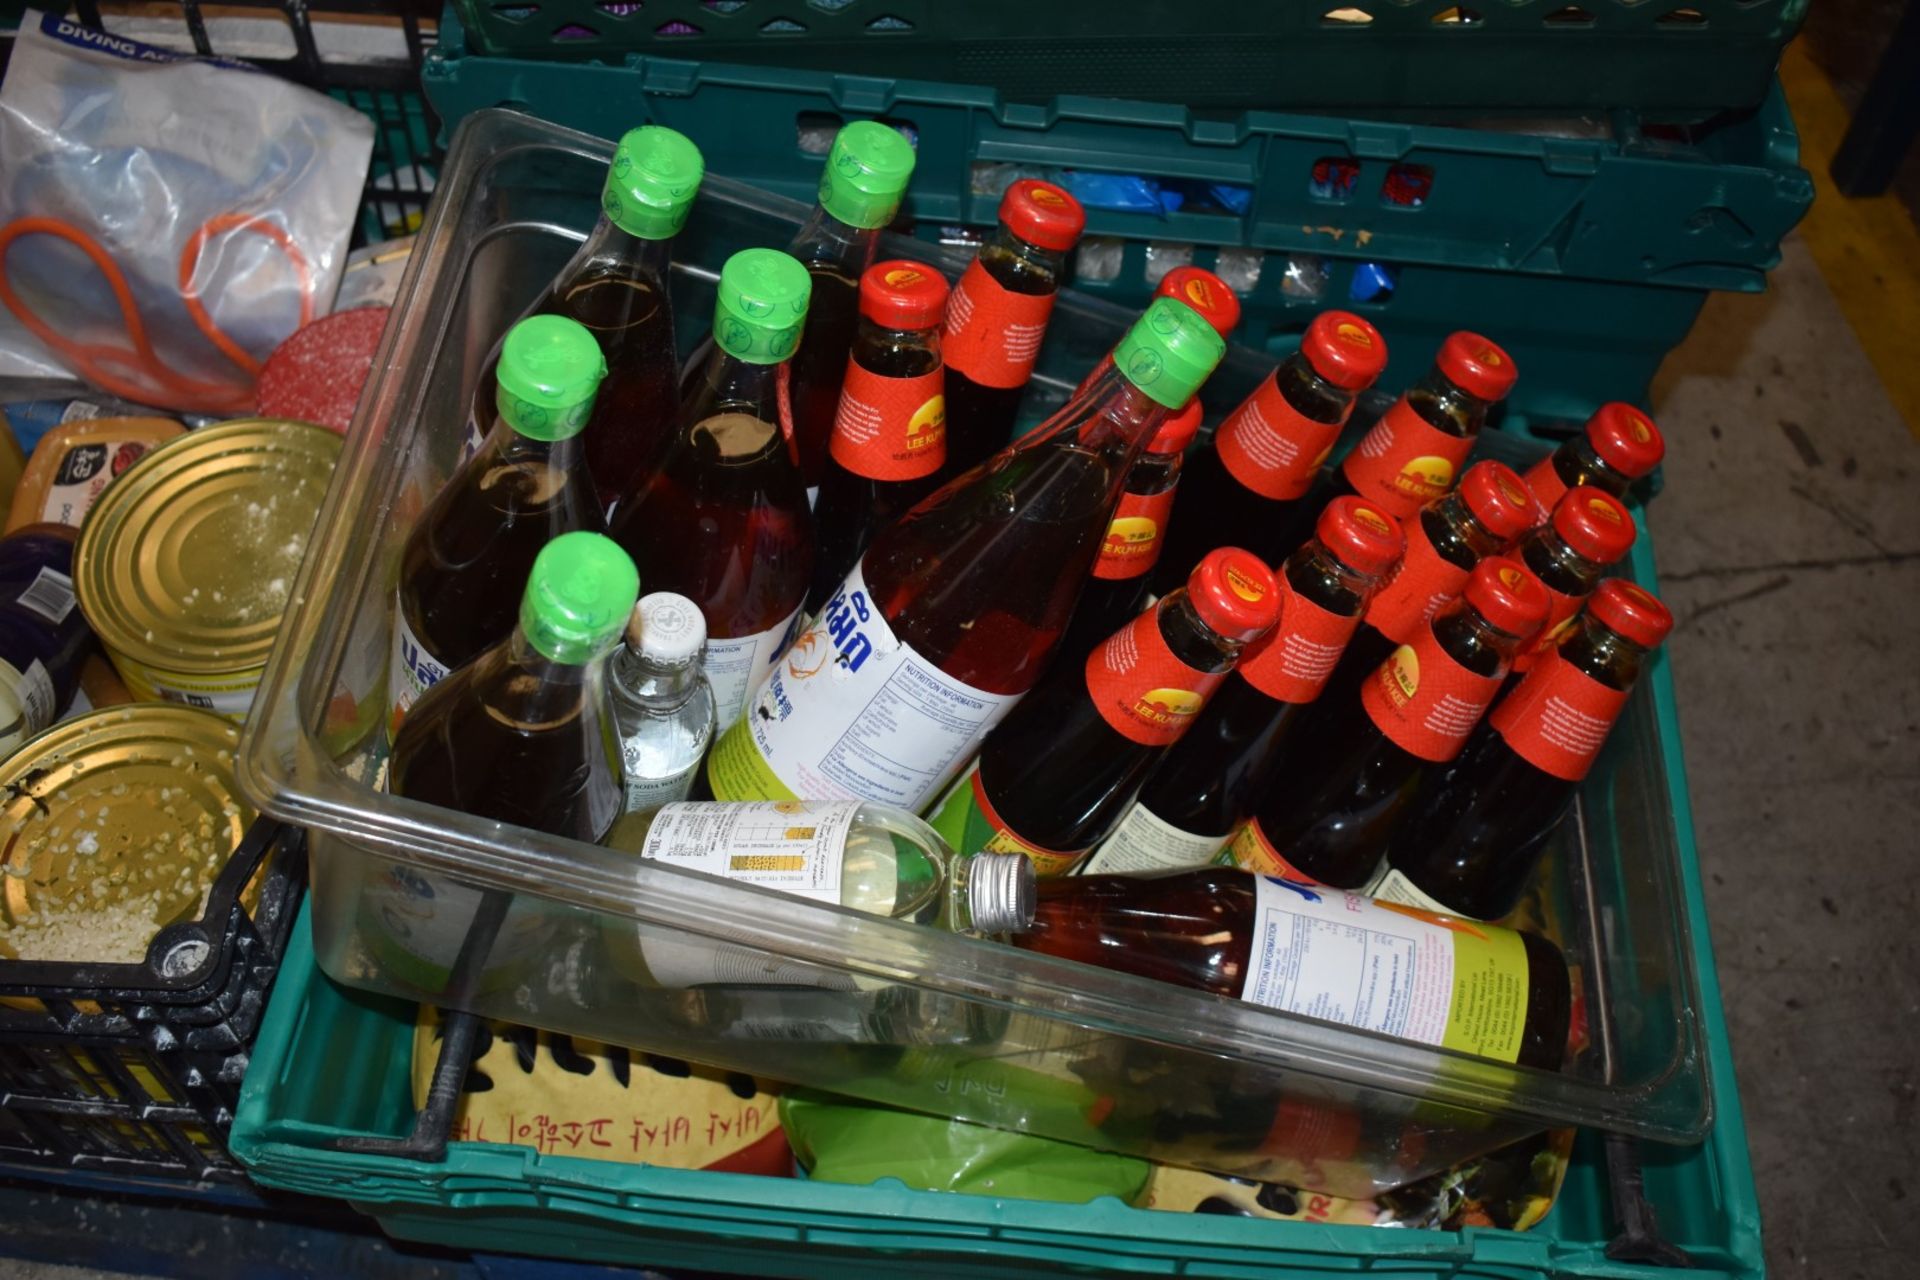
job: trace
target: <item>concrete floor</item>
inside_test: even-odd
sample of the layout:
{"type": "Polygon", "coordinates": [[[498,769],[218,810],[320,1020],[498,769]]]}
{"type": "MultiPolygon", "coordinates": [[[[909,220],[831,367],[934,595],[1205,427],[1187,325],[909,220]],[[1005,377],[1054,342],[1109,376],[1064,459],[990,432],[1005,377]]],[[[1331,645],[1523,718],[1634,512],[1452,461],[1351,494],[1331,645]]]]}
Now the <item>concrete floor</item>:
{"type": "Polygon", "coordinates": [[[1920,644],[1920,446],[1894,411],[1804,245],[1794,238],[1766,296],[1717,295],[1655,384],[1654,410],[1669,440],[1666,490],[1650,511],[1666,598],[1679,619],[1671,647],[1700,852],[1764,1218],[1770,1275],[1824,1280],[1909,1280],[1920,1266],[1920,1218],[1906,1199],[1920,1196],[1915,1121],[1920,1095],[1920,954],[1912,923],[1920,902],[1920,644]]]}

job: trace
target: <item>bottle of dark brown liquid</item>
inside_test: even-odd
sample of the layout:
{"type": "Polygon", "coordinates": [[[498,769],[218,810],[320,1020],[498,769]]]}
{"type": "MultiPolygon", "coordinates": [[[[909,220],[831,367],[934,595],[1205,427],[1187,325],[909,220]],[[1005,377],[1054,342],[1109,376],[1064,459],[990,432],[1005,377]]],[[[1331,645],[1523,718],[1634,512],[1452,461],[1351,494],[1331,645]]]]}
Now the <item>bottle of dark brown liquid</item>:
{"type": "Polygon", "coordinates": [[[1012,929],[1011,943],[1023,949],[1526,1067],[1556,1071],[1564,1059],[1572,1011],[1572,987],[1566,961],[1551,943],[1532,933],[1463,924],[1424,911],[1370,901],[1363,896],[1217,866],[1151,875],[1097,875],[1044,880],[1037,885],[1031,925],[1012,929]]]}
{"type": "Polygon", "coordinates": [[[817,536],[812,589],[807,608],[814,613],[857,563],[874,536],[935,489],[946,457],[946,420],[940,336],[948,294],[947,282],[934,267],[906,260],[891,260],[871,266],[861,278],[859,330],[849,361],[824,476],[814,511],[817,536]]]}
{"type": "Polygon", "coordinates": [[[604,662],[623,632],[638,597],[638,577],[630,558],[602,534],[575,532],[548,541],[531,568],[518,604],[518,622],[506,639],[494,644],[425,692],[408,715],[393,745],[388,778],[389,791],[405,797],[561,836],[595,843],[606,835],[621,812],[623,795],[618,741],[604,687],[604,662]]]}
{"type": "Polygon", "coordinates": [[[948,459],[943,478],[961,475],[1001,450],[1012,437],[1022,394],[1034,367],[1070,251],[1084,230],[1085,214],[1077,200],[1060,187],[1038,180],[1020,179],[1007,188],[999,207],[999,227],[953,289],[943,339],[947,371],[948,459]]]}
{"type": "Polygon", "coordinates": [[[1664,439],[1651,419],[1630,405],[1617,402],[1602,405],[1587,421],[1581,433],[1566,440],[1553,453],[1526,472],[1524,478],[1545,514],[1552,511],[1568,489],[1584,485],[1601,489],[1616,498],[1623,498],[1633,483],[1653,471],[1664,457],[1664,439]]]}
{"type": "Polygon", "coordinates": [[[1337,498],[1320,516],[1316,538],[1291,556],[1279,573],[1280,610],[1277,628],[1253,644],[1184,736],[1150,773],[1136,803],[1085,866],[1085,874],[1145,872],[1201,865],[1213,859],[1247,818],[1264,787],[1272,764],[1337,663],[1377,582],[1399,559],[1402,543],[1399,527],[1356,497],[1337,498]]]}
{"type": "Polygon", "coordinates": [[[1663,604],[1638,587],[1615,578],[1599,584],[1574,629],[1497,704],[1457,758],[1432,783],[1388,845],[1383,872],[1366,891],[1382,899],[1476,919],[1499,919],[1515,909],[1546,843],[1572,805],[1575,794],[1627,700],[1649,654],[1670,632],[1673,618],[1663,604]]]}
{"type": "Polygon", "coordinates": [[[507,334],[498,366],[495,419],[479,451],[462,463],[417,519],[401,553],[390,686],[394,729],[424,689],[510,633],[518,615],[518,596],[540,550],[555,537],[573,530],[600,531],[603,517],[584,463],[581,438],[607,365],[593,335],[574,320],[544,314],[521,321],[507,334]]]}
{"type": "Polygon", "coordinates": [[[1184,732],[1234,666],[1245,644],[1266,633],[1275,623],[1277,588],[1267,567],[1245,551],[1227,547],[1208,554],[1186,586],[1163,598],[1075,667],[1057,666],[987,738],[974,768],[956,782],[929,821],[960,854],[1024,852],[1042,876],[1066,874],[1109,834],[1126,811],[1146,774],[1184,732]]]}
{"type": "Polygon", "coordinates": [[[749,691],[790,641],[800,616],[812,570],[813,527],[801,481],[783,430],[780,382],[801,335],[809,303],[810,275],[795,259],[775,249],[748,249],[735,254],[724,264],[716,292],[713,343],[701,372],[689,381],[680,428],[646,487],[619,513],[610,532],[633,557],[650,590],[673,592],[696,602],[707,622],[703,667],[715,699],[717,733],[733,723],[749,691]]]}
{"type": "Polygon", "coordinates": [[[1180,478],[1183,455],[1201,426],[1202,408],[1197,398],[1167,419],[1129,470],[1124,491],[1068,629],[1053,662],[1074,668],[1082,664],[1089,653],[1143,610],[1148,600],[1148,577],[1158,557],[1180,478]]]}
{"type": "Polygon", "coordinates": [[[1498,556],[1482,560],[1470,576],[1461,603],[1437,615],[1413,641],[1395,651],[1362,685],[1357,698],[1318,702],[1272,774],[1272,782],[1228,850],[1233,863],[1245,869],[1356,889],[1372,880],[1394,830],[1415,802],[1423,781],[1456,755],[1498,691],[1514,649],[1538,629],[1548,609],[1545,591],[1517,562],[1498,556]]]}
{"type": "Polygon", "coordinates": [[[874,259],[880,232],[897,214],[916,161],[913,147],[895,129],[875,121],[857,121],[844,126],[835,137],[820,182],[818,206],[788,249],[814,277],[805,331],[789,372],[793,443],[806,487],[818,487],[825,470],[828,447],[858,321],[858,281],[874,259]]]}
{"type": "Polygon", "coordinates": [[[1515,654],[1512,671],[1520,675],[1556,646],[1607,568],[1627,556],[1635,540],[1636,528],[1630,513],[1618,499],[1591,485],[1568,490],[1555,507],[1549,522],[1527,533],[1511,551],[1546,587],[1551,601],[1548,616],[1539,633],[1515,654]]]}
{"type": "Polygon", "coordinates": [[[1177,585],[1210,548],[1225,544],[1242,545],[1275,563],[1294,548],[1281,548],[1279,535],[1290,523],[1291,513],[1306,496],[1360,393],[1371,385],[1387,365],[1385,341],[1364,318],[1332,310],[1317,315],[1306,330],[1299,350],[1280,363],[1269,378],[1223,421],[1210,446],[1201,449],[1188,462],[1166,542],[1151,583],[1158,593],[1177,585]]]}

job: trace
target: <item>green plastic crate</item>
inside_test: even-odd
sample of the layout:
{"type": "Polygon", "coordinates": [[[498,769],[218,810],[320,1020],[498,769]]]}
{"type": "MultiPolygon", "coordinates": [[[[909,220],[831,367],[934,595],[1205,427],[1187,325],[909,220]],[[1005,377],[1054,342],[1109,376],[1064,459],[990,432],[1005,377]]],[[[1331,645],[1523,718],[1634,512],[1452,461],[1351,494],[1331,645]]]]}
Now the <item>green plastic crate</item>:
{"type": "MultiPolygon", "coordinates": [[[[1081,1270],[1089,1273],[1202,1277],[1348,1277],[1359,1271],[1407,1280],[1448,1277],[1482,1280],[1662,1280],[1672,1272],[1606,1256],[1615,1231],[1600,1144],[1584,1134],[1559,1201],[1544,1223],[1524,1234],[1483,1228],[1448,1232],[1334,1226],[1133,1210],[1110,1200],[1075,1206],[914,1191],[890,1182],[861,1187],[595,1162],[521,1148],[454,1142],[441,1165],[329,1150],[328,1143],[346,1135],[400,1136],[411,1126],[412,1005],[337,986],[318,971],[303,914],[256,1045],[230,1138],[231,1149],[262,1185],[348,1200],[398,1238],[479,1250],[771,1276],[897,1279],[906,1265],[937,1276],[1011,1280],[1081,1270]]],[[[1646,1193],[1667,1237],[1690,1253],[1703,1280],[1759,1280],[1763,1273],[1759,1212],[1701,890],[1668,663],[1662,654],[1649,674],[1682,864],[1716,1118],[1709,1140],[1694,1149],[1643,1145],[1646,1193]]],[[[1644,531],[1632,555],[1636,580],[1655,582],[1652,549],[1644,531]]]]}
{"type": "Polygon", "coordinates": [[[912,132],[919,157],[905,212],[920,223],[991,225],[1009,166],[1096,170],[1174,180],[1194,191],[1216,183],[1248,190],[1245,211],[1151,213],[1092,210],[1088,234],[1279,252],[1357,256],[1402,267],[1429,266],[1679,288],[1757,291],[1813,196],[1790,115],[1776,85],[1756,111],[1698,131],[1646,130],[1630,112],[1612,112],[1607,138],[1574,138],[1255,111],[1212,117],[1180,105],[1074,97],[1021,105],[981,86],[634,56],[618,65],[473,55],[451,10],[423,70],[423,88],[449,127],[477,109],[505,105],[581,131],[610,137],[645,121],[679,128],[702,146],[709,170],[791,198],[810,199],[817,188],[831,127],[847,119],[877,117],[912,132]],[[1329,182],[1330,165],[1358,165],[1352,184],[1329,182]]]}
{"type": "Polygon", "coordinates": [[[1121,7],[1106,0],[968,0],[627,0],[458,0],[479,51],[565,59],[634,52],[854,73],[980,83],[1017,98],[1067,93],[1174,101],[1202,107],[1566,109],[1629,107],[1679,113],[1711,112],[1758,103],[1782,49],[1804,18],[1808,0],[1498,0],[1461,6],[1450,0],[1335,0],[1331,3],[1138,0],[1121,7]]]}

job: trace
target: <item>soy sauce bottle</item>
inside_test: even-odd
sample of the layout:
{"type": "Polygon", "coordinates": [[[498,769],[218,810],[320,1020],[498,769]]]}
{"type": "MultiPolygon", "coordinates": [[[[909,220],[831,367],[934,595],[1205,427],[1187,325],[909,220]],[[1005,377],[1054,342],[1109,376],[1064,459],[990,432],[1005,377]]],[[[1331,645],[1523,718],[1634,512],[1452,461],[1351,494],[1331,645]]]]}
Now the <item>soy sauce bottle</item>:
{"type": "Polygon", "coordinates": [[[541,315],[518,322],[504,340],[497,372],[495,419],[479,450],[460,465],[416,521],[401,551],[390,684],[394,730],[417,698],[436,681],[509,634],[519,615],[518,594],[544,545],[563,533],[603,528],[601,510],[586,470],[581,437],[608,366],[593,335],[579,323],[561,316],[541,315]]]}
{"type": "Polygon", "coordinates": [[[1168,590],[1182,581],[1209,548],[1229,543],[1244,546],[1274,563],[1303,541],[1281,546],[1293,509],[1307,498],[1319,470],[1359,396],[1386,368],[1387,346],[1372,325],[1350,313],[1330,310],[1314,317],[1299,346],[1221,425],[1212,442],[1189,460],[1152,585],[1156,593],[1168,590]]]}
{"type": "Polygon", "coordinates": [[[1519,1065],[1556,1071],[1564,1059],[1572,1011],[1571,975],[1559,950],[1536,934],[1485,926],[1470,928],[1422,910],[1374,903],[1360,895],[1214,866],[1152,875],[1096,875],[1043,880],[1037,884],[1030,923],[1013,928],[1010,942],[1022,949],[1519,1065]],[[1379,954],[1352,941],[1362,936],[1403,962],[1370,966],[1379,954]]]}
{"type": "Polygon", "coordinates": [[[1000,451],[1011,439],[1022,395],[1033,370],[1065,268],[1065,260],[1084,230],[1085,214],[1077,200],[1059,186],[1033,179],[1020,179],[1007,188],[999,207],[999,227],[964,273],[949,299],[943,342],[947,370],[948,458],[944,477],[960,475],[1000,451]]]}
{"type": "Polygon", "coordinates": [[[673,592],[696,602],[707,622],[704,670],[713,691],[719,731],[734,721],[750,689],[790,640],[802,610],[814,556],[813,527],[803,487],[784,434],[779,382],[799,342],[809,306],[810,276],[797,260],[774,249],[748,249],[735,254],[724,263],[716,293],[713,342],[700,372],[690,380],[678,431],[650,482],[617,517],[610,533],[635,560],[650,590],[673,592]]]}
{"type": "Polygon", "coordinates": [[[1400,528],[1356,497],[1336,499],[1321,515],[1315,538],[1290,557],[1279,573],[1279,616],[1277,628],[1251,646],[1185,735],[1150,773],[1135,805],[1087,863],[1084,874],[1156,871],[1200,865],[1214,858],[1249,815],[1293,729],[1316,699],[1358,624],[1368,596],[1401,555],[1400,528]]]}
{"type": "MultiPolygon", "coordinates": [[[[1185,303],[1204,319],[1224,338],[1228,337],[1240,320],[1241,308],[1236,294],[1222,279],[1207,270],[1191,266],[1180,266],[1167,272],[1156,287],[1153,297],[1168,297],[1185,303]]],[[[1079,394],[1112,367],[1113,356],[1111,351],[1084,376],[1074,393],[1079,394]]]]}
{"type": "Polygon", "coordinates": [[[874,259],[880,232],[897,214],[915,163],[914,148],[892,127],[873,121],[857,121],[844,126],[835,137],[819,185],[819,203],[788,249],[812,275],[812,296],[804,335],[790,370],[793,441],[805,485],[811,489],[821,483],[848,358],[857,333],[859,279],[874,259]]]}
{"type": "Polygon", "coordinates": [[[1382,873],[1366,891],[1379,898],[1474,919],[1498,919],[1514,910],[1549,838],[1562,821],[1651,653],[1670,632],[1673,620],[1665,605],[1637,586],[1615,578],[1599,584],[1575,627],[1497,705],[1457,758],[1434,781],[1389,843],[1382,873]]]}
{"type": "Polygon", "coordinates": [[[626,625],[638,597],[638,576],[628,556],[602,534],[575,531],[547,542],[535,560],[518,603],[518,621],[507,638],[487,648],[420,696],[395,739],[387,778],[390,792],[486,818],[590,842],[605,837],[622,810],[622,775],[612,711],[604,689],[604,663],[626,625]]]}
{"type": "Polygon", "coordinates": [[[716,799],[858,798],[916,810],[942,792],[988,732],[1037,681],[1060,637],[1118,502],[1128,467],[1170,410],[1186,404],[1224,353],[1224,343],[1200,317],[1180,303],[1163,298],[1129,331],[1114,371],[1036,430],[979,468],[955,478],[884,531],[750,700],[747,712],[716,746],[707,770],[716,799]]]}
{"type": "Polygon", "coordinates": [[[1201,426],[1201,405],[1196,398],[1165,421],[1129,470],[1120,503],[1108,527],[1102,546],[1054,662],[1076,668],[1106,638],[1142,612],[1148,598],[1148,578],[1158,558],[1181,474],[1183,455],[1201,426]]]}
{"type": "Polygon", "coordinates": [[[949,291],[946,281],[935,268],[908,260],[892,260],[871,266],[861,278],[859,330],[848,365],[815,512],[817,545],[808,611],[816,611],[856,564],[875,535],[935,489],[946,457],[946,421],[940,332],[949,291]]]}
{"type": "Polygon", "coordinates": [[[1296,734],[1250,819],[1235,836],[1228,855],[1241,868],[1343,888],[1357,888],[1371,881],[1395,828],[1416,801],[1423,781],[1455,756],[1497,692],[1514,650],[1543,622],[1548,605],[1544,588],[1514,560],[1489,556],[1475,568],[1458,605],[1437,615],[1410,644],[1401,646],[1362,684],[1357,698],[1320,702],[1296,734]]]}
{"type": "Polygon", "coordinates": [[[1615,498],[1623,498],[1633,483],[1653,471],[1664,457],[1664,439],[1652,420],[1630,405],[1615,402],[1602,405],[1587,421],[1581,433],[1566,440],[1551,454],[1526,472],[1524,478],[1545,514],[1553,510],[1568,489],[1584,485],[1599,488],[1615,498]]]}
{"type": "Polygon", "coordinates": [[[1206,556],[1185,588],[1177,589],[1114,635],[1080,665],[1056,667],[986,739],[975,767],[957,781],[929,821],[962,856],[980,852],[1025,853],[1041,876],[1066,874],[1109,834],[1128,808],[1148,770],[1175,744],[1235,665],[1245,644],[1270,631],[1276,619],[1277,588],[1269,569],[1250,553],[1227,547],[1206,556]]]}
{"type": "Polygon", "coordinates": [[[1554,508],[1550,521],[1526,534],[1510,551],[1545,585],[1551,601],[1547,620],[1536,637],[1515,654],[1512,671],[1523,674],[1543,655],[1553,649],[1600,580],[1603,571],[1629,554],[1637,532],[1631,515],[1620,501],[1596,487],[1580,486],[1568,491],[1554,508]]]}

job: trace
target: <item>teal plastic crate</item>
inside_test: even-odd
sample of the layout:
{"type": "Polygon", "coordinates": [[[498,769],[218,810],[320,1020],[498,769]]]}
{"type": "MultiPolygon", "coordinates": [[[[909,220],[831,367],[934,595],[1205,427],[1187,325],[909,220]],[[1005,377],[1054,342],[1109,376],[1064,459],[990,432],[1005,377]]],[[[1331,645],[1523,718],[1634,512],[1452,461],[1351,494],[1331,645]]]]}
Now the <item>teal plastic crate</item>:
{"type": "Polygon", "coordinates": [[[1510,0],[1462,6],[1450,0],[1343,0],[1337,3],[1236,3],[1232,0],[1052,0],[1038,5],[1022,0],[669,0],[459,0],[477,50],[566,60],[633,51],[816,70],[980,83],[1013,97],[1040,98],[1066,93],[1175,101],[1203,107],[1573,109],[1624,106],[1674,113],[1708,113],[1759,102],[1783,48],[1804,18],[1808,0],[1510,0]]]}
{"type": "Polygon", "coordinates": [[[470,54],[457,18],[450,10],[423,69],[423,88],[448,126],[481,108],[504,105],[586,132],[610,137],[646,121],[681,129],[702,146],[709,170],[791,198],[812,199],[834,125],[854,118],[879,118],[911,132],[919,155],[905,213],[922,224],[992,225],[1000,191],[1015,170],[1065,168],[1147,176],[1181,187],[1190,200],[1173,214],[1090,210],[1090,235],[1372,260],[1402,269],[1427,266],[1689,289],[1760,290],[1784,237],[1810,205],[1813,185],[1798,163],[1798,138],[1777,85],[1755,111],[1698,129],[1653,130],[1628,111],[1609,112],[1600,137],[1564,137],[1256,111],[1213,116],[1181,105],[1062,96],[1041,104],[1017,104],[982,86],[628,55],[624,61],[570,63],[470,54]]]}

